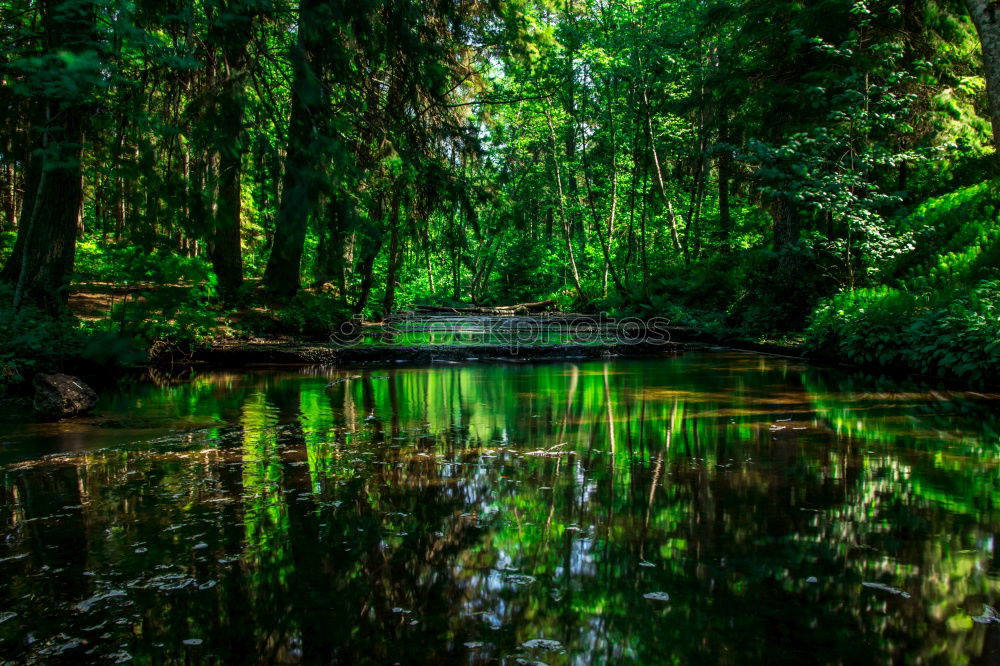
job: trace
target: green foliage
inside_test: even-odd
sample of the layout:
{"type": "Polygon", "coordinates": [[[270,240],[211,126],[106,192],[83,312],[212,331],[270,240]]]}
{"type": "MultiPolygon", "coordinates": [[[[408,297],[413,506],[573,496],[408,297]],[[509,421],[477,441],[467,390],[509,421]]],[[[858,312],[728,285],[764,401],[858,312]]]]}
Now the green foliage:
{"type": "Polygon", "coordinates": [[[0,394],[9,387],[26,383],[35,372],[50,372],[64,370],[71,363],[74,367],[110,369],[128,367],[145,359],[145,354],[137,350],[130,340],[111,331],[97,330],[84,326],[74,317],[67,314],[54,318],[32,304],[26,304],[17,310],[12,307],[13,290],[0,283],[0,338],[5,342],[0,348],[0,394]]]}
{"type": "Polygon", "coordinates": [[[821,304],[812,318],[807,333],[807,348],[814,354],[870,365],[980,383],[995,378],[1000,362],[1000,206],[997,180],[972,186],[925,202],[899,223],[902,231],[913,234],[913,246],[892,266],[889,275],[895,285],[842,292],[821,304]]]}
{"type": "Polygon", "coordinates": [[[258,308],[253,310],[241,319],[238,325],[239,329],[251,335],[297,335],[324,341],[329,340],[332,332],[338,328],[341,323],[351,319],[352,313],[344,304],[328,295],[315,293],[303,290],[297,293],[295,297],[273,309],[258,308]]]}
{"type": "MultiPolygon", "coordinates": [[[[16,0],[0,18],[0,69],[10,84],[0,89],[0,258],[10,254],[16,210],[32,200],[32,159],[45,154],[48,168],[81,152],[82,214],[74,274],[116,294],[111,314],[90,328],[151,344],[190,348],[227,334],[230,318],[249,334],[324,337],[355,311],[370,319],[419,303],[462,306],[553,299],[563,309],[659,316],[719,337],[797,334],[821,302],[811,328],[820,347],[837,349],[843,332],[889,336],[893,316],[951,310],[943,298],[998,279],[997,184],[983,183],[991,168],[981,45],[961,3],[939,0],[719,0],[460,3],[218,0],[172,8],[170,3],[16,0]],[[60,141],[61,110],[86,108],[85,143],[60,141]],[[888,316],[839,322],[845,291],[888,316]],[[241,279],[259,277],[267,289],[236,289],[241,279]],[[305,283],[331,294],[304,293],[281,304],[305,283]],[[74,22],[43,8],[76,11],[74,22]],[[71,48],[58,39],[69,32],[80,37],[71,48]],[[220,294],[246,312],[220,307],[220,294]]],[[[974,316],[955,311],[933,326],[974,326],[974,316]]]]}
{"type": "Polygon", "coordinates": [[[935,290],[958,284],[973,284],[978,281],[1000,276],[1000,180],[988,181],[928,200],[901,221],[902,232],[914,235],[912,250],[900,258],[892,269],[897,281],[917,290],[935,290]]]}
{"type": "Polygon", "coordinates": [[[951,293],[944,297],[911,294],[887,286],[842,293],[826,302],[817,310],[807,331],[807,349],[815,354],[845,360],[852,363],[979,383],[994,380],[1000,370],[1000,281],[984,281],[968,293],[951,293]]]}
{"type": "MultiPolygon", "coordinates": [[[[135,338],[147,346],[158,343],[189,349],[225,334],[225,318],[229,312],[216,303],[216,277],[210,266],[201,259],[184,257],[165,252],[144,253],[140,248],[120,246],[109,251],[109,264],[106,273],[121,284],[126,294],[115,302],[107,319],[98,324],[98,328],[114,331],[123,336],[135,338]]],[[[100,262],[95,262],[95,269],[99,270],[100,262]]]]}

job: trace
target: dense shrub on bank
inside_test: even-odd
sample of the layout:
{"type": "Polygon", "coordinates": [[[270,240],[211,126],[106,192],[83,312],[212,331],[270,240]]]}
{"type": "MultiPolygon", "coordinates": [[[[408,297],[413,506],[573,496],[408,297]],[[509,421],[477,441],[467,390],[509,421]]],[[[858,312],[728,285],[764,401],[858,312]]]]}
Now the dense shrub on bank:
{"type": "Polygon", "coordinates": [[[823,303],[817,310],[807,331],[806,346],[811,354],[858,364],[979,383],[996,379],[1000,370],[1000,281],[983,281],[970,292],[956,292],[941,296],[924,293],[912,293],[885,286],[841,293],[823,303]]]}
{"type": "Polygon", "coordinates": [[[806,346],[810,353],[860,364],[973,382],[996,381],[1000,367],[1000,184],[993,180],[926,201],[901,223],[914,234],[914,250],[902,256],[890,271],[889,285],[843,292],[821,302],[807,330],[806,346]]]}

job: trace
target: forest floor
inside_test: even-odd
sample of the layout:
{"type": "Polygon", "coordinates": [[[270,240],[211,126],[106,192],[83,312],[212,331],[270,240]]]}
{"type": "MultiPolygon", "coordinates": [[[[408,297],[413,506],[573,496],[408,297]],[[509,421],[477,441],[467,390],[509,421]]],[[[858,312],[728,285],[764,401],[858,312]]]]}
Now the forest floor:
{"type": "Polygon", "coordinates": [[[108,283],[91,282],[72,285],[69,297],[69,310],[82,321],[97,321],[106,317],[115,303],[121,303],[134,288],[128,288],[108,283]]]}

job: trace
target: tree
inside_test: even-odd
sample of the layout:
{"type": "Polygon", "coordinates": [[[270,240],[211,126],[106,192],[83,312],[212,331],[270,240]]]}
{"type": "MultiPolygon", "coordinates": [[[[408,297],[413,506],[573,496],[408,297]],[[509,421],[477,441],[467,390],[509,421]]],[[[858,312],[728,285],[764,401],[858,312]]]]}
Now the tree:
{"type": "Polygon", "coordinates": [[[33,301],[52,313],[59,312],[65,305],[74,262],[79,218],[82,202],[81,161],[93,92],[101,80],[101,62],[95,32],[95,9],[93,0],[65,0],[40,4],[37,10],[40,14],[41,32],[35,48],[10,65],[17,75],[16,91],[29,99],[30,133],[33,148],[25,180],[26,189],[17,240],[0,278],[15,286],[14,303],[16,308],[25,300],[33,301]]]}
{"type": "Polygon", "coordinates": [[[966,0],[969,12],[980,38],[984,63],[988,97],[995,149],[1000,151],[1000,3],[996,0],[966,0]]]}
{"type": "Polygon", "coordinates": [[[218,198],[211,232],[210,255],[218,278],[220,291],[224,298],[232,299],[242,282],[243,274],[241,231],[241,184],[242,164],[245,152],[244,121],[246,98],[245,84],[249,45],[255,17],[267,8],[267,0],[230,0],[219,2],[218,13],[211,34],[211,42],[220,46],[220,82],[215,99],[215,147],[218,153],[218,198]]]}
{"type": "Polygon", "coordinates": [[[296,43],[290,54],[294,76],[289,124],[287,153],[281,199],[275,231],[264,279],[268,290],[275,295],[290,297],[299,290],[302,253],[309,220],[318,203],[322,180],[326,175],[324,160],[330,156],[329,143],[335,140],[324,131],[330,120],[329,94],[323,79],[329,62],[330,52],[344,36],[336,34],[341,3],[328,0],[301,0],[296,43]]]}

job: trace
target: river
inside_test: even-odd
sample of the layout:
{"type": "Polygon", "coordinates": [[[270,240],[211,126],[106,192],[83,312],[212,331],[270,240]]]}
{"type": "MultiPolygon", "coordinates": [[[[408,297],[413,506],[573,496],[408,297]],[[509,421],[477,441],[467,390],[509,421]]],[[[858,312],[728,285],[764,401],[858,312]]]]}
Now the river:
{"type": "Polygon", "coordinates": [[[17,662],[452,664],[875,663],[970,663],[998,658],[1000,631],[988,608],[1000,605],[1000,398],[866,378],[775,357],[707,350],[657,358],[518,363],[396,364],[349,369],[299,368],[209,372],[106,390],[91,417],[39,425],[5,414],[0,432],[0,658],[17,662]]]}

